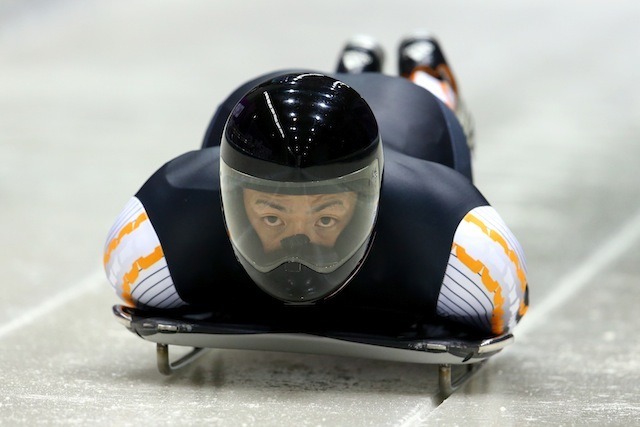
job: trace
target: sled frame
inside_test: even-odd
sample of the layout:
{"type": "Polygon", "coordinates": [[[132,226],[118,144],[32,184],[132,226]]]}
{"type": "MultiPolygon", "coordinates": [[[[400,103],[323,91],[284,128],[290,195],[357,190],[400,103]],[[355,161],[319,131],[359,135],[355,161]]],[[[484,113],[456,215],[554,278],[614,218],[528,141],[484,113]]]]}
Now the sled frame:
{"type": "Polygon", "coordinates": [[[214,325],[214,333],[202,328],[202,323],[193,319],[180,319],[153,316],[142,311],[122,306],[113,306],[113,312],[117,320],[133,333],[146,340],[156,343],[157,368],[162,375],[172,375],[193,363],[211,349],[240,349],[270,351],[281,351],[303,353],[361,357],[380,360],[438,365],[439,394],[443,401],[468,381],[484,364],[488,359],[513,342],[514,338],[510,333],[478,341],[462,341],[420,340],[398,343],[381,342],[374,340],[367,341],[355,337],[319,336],[311,334],[279,332],[275,333],[249,332],[245,330],[215,329],[219,325],[214,325]],[[171,361],[169,345],[191,348],[186,354],[171,361]],[[452,368],[456,365],[461,366],[465,371],[454,377],[452,368]]]}

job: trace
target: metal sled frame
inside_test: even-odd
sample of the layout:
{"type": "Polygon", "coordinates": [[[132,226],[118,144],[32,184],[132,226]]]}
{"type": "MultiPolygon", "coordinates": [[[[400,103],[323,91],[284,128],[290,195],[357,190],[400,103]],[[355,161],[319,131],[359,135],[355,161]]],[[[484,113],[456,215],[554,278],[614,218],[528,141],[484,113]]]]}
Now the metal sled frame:
{"type": "Polygon", "coordinates": [[[113,312],[118,321],[131,331],[146,340],[156,343],[158,370],[165,375],[170,375],[193,362],[208,349],[239,349],[347,356],[390,361],[439,365],[439,386],[441,397],[446,399],[479,369],[485,361],[513,342],[513,334],[506,334],[496,337],[473,341],[432,339],[393,339],[382,337],[328,333],[318,335],[306,333],[266,332],[244,329],[235,325],[218,325],[204,324],[196,319],[152,316],[132,308],[116,305],[113,312]],[[190,352],[174,361],[170,360],[169,345],[192,347],[190,352]],[[465,365],[465,371],[454,379],[452,373],[452,365],[465,365]]]}

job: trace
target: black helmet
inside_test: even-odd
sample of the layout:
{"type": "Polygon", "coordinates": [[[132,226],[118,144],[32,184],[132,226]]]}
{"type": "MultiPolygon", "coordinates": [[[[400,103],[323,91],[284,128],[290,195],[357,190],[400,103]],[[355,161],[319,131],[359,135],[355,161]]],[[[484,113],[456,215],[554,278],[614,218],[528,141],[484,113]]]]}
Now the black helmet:
{"type": "Polygon", "coordinates": [[[370,108],[357,92],[342,82],[320,74],[298,73],[276,77],[254,88],[237,103],[227,121],[221,144],[221,192],[225,222],[236,256],[254,282],[272,296],[289,303],[309,303],[334,294],[350,280],[363,262],[372,241],[381,185],[383,164],[382,148],[376,120],[370,108]]]}

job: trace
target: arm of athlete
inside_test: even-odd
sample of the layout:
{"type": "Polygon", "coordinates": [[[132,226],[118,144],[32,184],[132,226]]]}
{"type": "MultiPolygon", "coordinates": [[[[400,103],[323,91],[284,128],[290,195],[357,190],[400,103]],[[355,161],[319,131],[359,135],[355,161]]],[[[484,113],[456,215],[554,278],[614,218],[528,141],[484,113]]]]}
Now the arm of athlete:
{"type": "Polygon", "coordinates": [[[167,309],[176,308],[185,304],[177,292],[170,272],[157,234],[141,201],[136,197],[132,197],[117,218],[108,234],[105,244],[103,262],[107,278],[119,297],[128,305],[167,309]]]}
{"type": "Polygon", "coordinates": [[[456,229],[447,267],[437,305],[437,314],[496,335],[511,331],[528,309],[528,289],[525,260],[521,246],[515,237],[495,210],[489,206],[480,206],[467,213],[456,229]]]}

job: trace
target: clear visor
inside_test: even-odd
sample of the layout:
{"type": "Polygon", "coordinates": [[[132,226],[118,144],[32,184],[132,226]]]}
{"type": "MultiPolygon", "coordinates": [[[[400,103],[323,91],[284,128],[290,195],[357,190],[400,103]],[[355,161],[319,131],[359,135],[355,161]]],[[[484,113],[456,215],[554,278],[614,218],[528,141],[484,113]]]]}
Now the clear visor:
{"type": "Polygon", "coordinates": [[[299,263],[319,273],[331,273],[349,260],[368,239],[372,232],[377,212],[381,176],[377,159],[363,169],[335,179],[307,182],[284,182],[261,179],[238,172],[221,161],[221,191],[225,220],[231,241],[235,249],[260,272],[266,273],[285,263],[299,263]]]}

